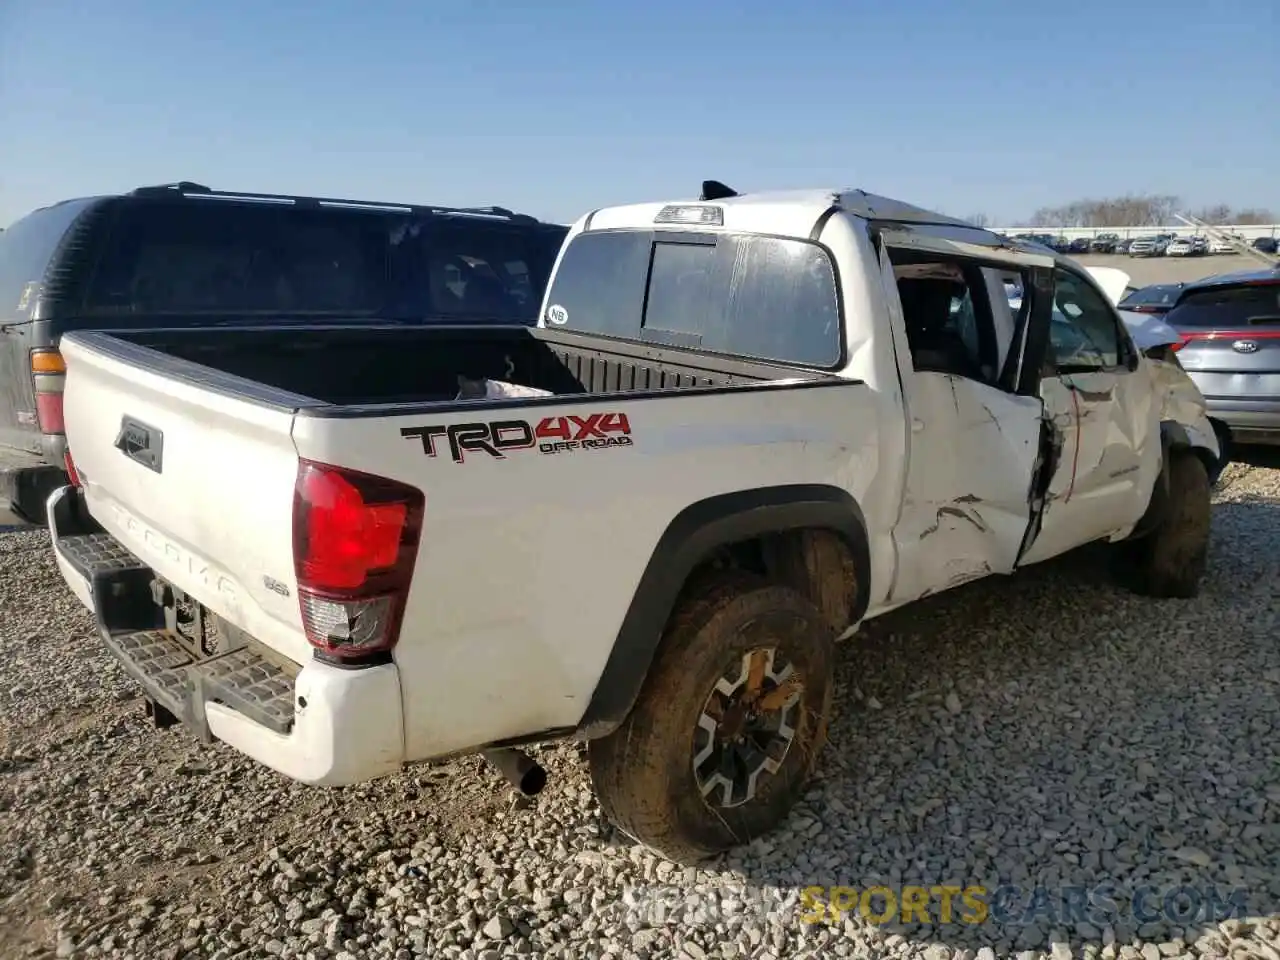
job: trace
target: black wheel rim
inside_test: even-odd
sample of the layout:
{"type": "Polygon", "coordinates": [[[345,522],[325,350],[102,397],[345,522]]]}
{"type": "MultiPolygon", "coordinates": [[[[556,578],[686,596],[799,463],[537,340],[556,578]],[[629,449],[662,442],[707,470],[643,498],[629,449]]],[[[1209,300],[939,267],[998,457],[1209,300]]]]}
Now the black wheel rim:
{"type": "Polygon", "coordinates": [[[777,774],[793,745],[804,690],[802,679],[795,666],[786,660],[776,648],[762,647],[751,649],[729,665],[713,687],[698,718],[693,751],[693,770],[701,796],[710,807],[735,808],[753,800],[767,779],[777,774]]]}

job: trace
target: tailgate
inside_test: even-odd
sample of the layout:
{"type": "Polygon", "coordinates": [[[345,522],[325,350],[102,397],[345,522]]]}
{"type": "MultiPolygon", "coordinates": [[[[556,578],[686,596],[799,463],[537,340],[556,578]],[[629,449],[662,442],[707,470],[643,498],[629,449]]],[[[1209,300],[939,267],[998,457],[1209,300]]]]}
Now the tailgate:
{"type": "Polygon", "coordinates": [[[61,343],[68,370],[65,397],[66,435],[91,514],[106,530],[163,578],[258,640],[299,662],[309,655],[297,601],[292,549],[292,502],[298,463],[291,435],[294,409],[252,401],[163,373],[169,358],[98,334],[70,334],[61,343]]]}
{"type": "Polygon", "coordinates": [[[1221,333],[1215,330],[1212,338],[1197,331],[1187,333],[1187,341],[1178,354],[1181,365],[1191,374],[1205,397],[1247,400],[1274,400],[1280,398],[1280,330],[1251,330],[1221,333]]]}

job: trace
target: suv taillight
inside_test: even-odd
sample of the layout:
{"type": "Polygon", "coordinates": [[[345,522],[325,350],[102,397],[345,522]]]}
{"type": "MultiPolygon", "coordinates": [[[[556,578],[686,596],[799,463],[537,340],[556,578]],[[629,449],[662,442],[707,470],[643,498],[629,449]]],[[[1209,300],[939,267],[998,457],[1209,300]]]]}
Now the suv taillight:
{"type": "Polygon", "coordinates": [[[37,349],[30,352],[30,367],[35,399],[37,422],[42,434],[60,435],[65,433],[63,396],[66,370],[65,363],[59,351],[55,349],[37,349]]]}
{"type": "Polygon", "coordinates": [[[423,492],[403,483],[301,459],[298,469],[293,506],[293,551],[301,615],[308,641],[322,654],[337,661],[357,661],[389,650],[397,643],[426,508],[423,492]]]}

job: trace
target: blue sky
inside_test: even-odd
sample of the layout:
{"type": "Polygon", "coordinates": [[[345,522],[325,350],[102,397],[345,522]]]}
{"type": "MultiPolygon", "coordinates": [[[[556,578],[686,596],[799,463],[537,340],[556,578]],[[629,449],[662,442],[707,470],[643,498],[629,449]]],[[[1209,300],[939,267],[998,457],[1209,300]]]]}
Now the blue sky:
{"type": "Polygon", "coordinates": [[[0,0],[0,225],[55,199],[186,178],[222,188],[450,204],[502,204],[564,223],[601,204],[696,195],[700,180],[713,176],[741,189],[854,186],[965,216],[981,212],[1007,224],[1041,206],[1128,192],[1176,193],[1194,207],[1220,202],[1280,209],[1280,3],[1275,0],[1074,0],[911,0],[734,0],[596,0],[430,0],[161,2],[157,0],[0,0]]]}

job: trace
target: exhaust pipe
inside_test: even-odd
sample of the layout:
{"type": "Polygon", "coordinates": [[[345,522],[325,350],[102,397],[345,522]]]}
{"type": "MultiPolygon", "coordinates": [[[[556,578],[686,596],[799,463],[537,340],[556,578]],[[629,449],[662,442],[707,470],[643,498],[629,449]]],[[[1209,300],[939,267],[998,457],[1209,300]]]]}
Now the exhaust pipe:
{"type": "Polygon", "coordinates": [[[537,795],[545,786],[547,777],[545,769],[526,753],[512,748],[496,748],[482,751],[483,758],[516,789],[525,796],[530,797],[537,795]]]}

